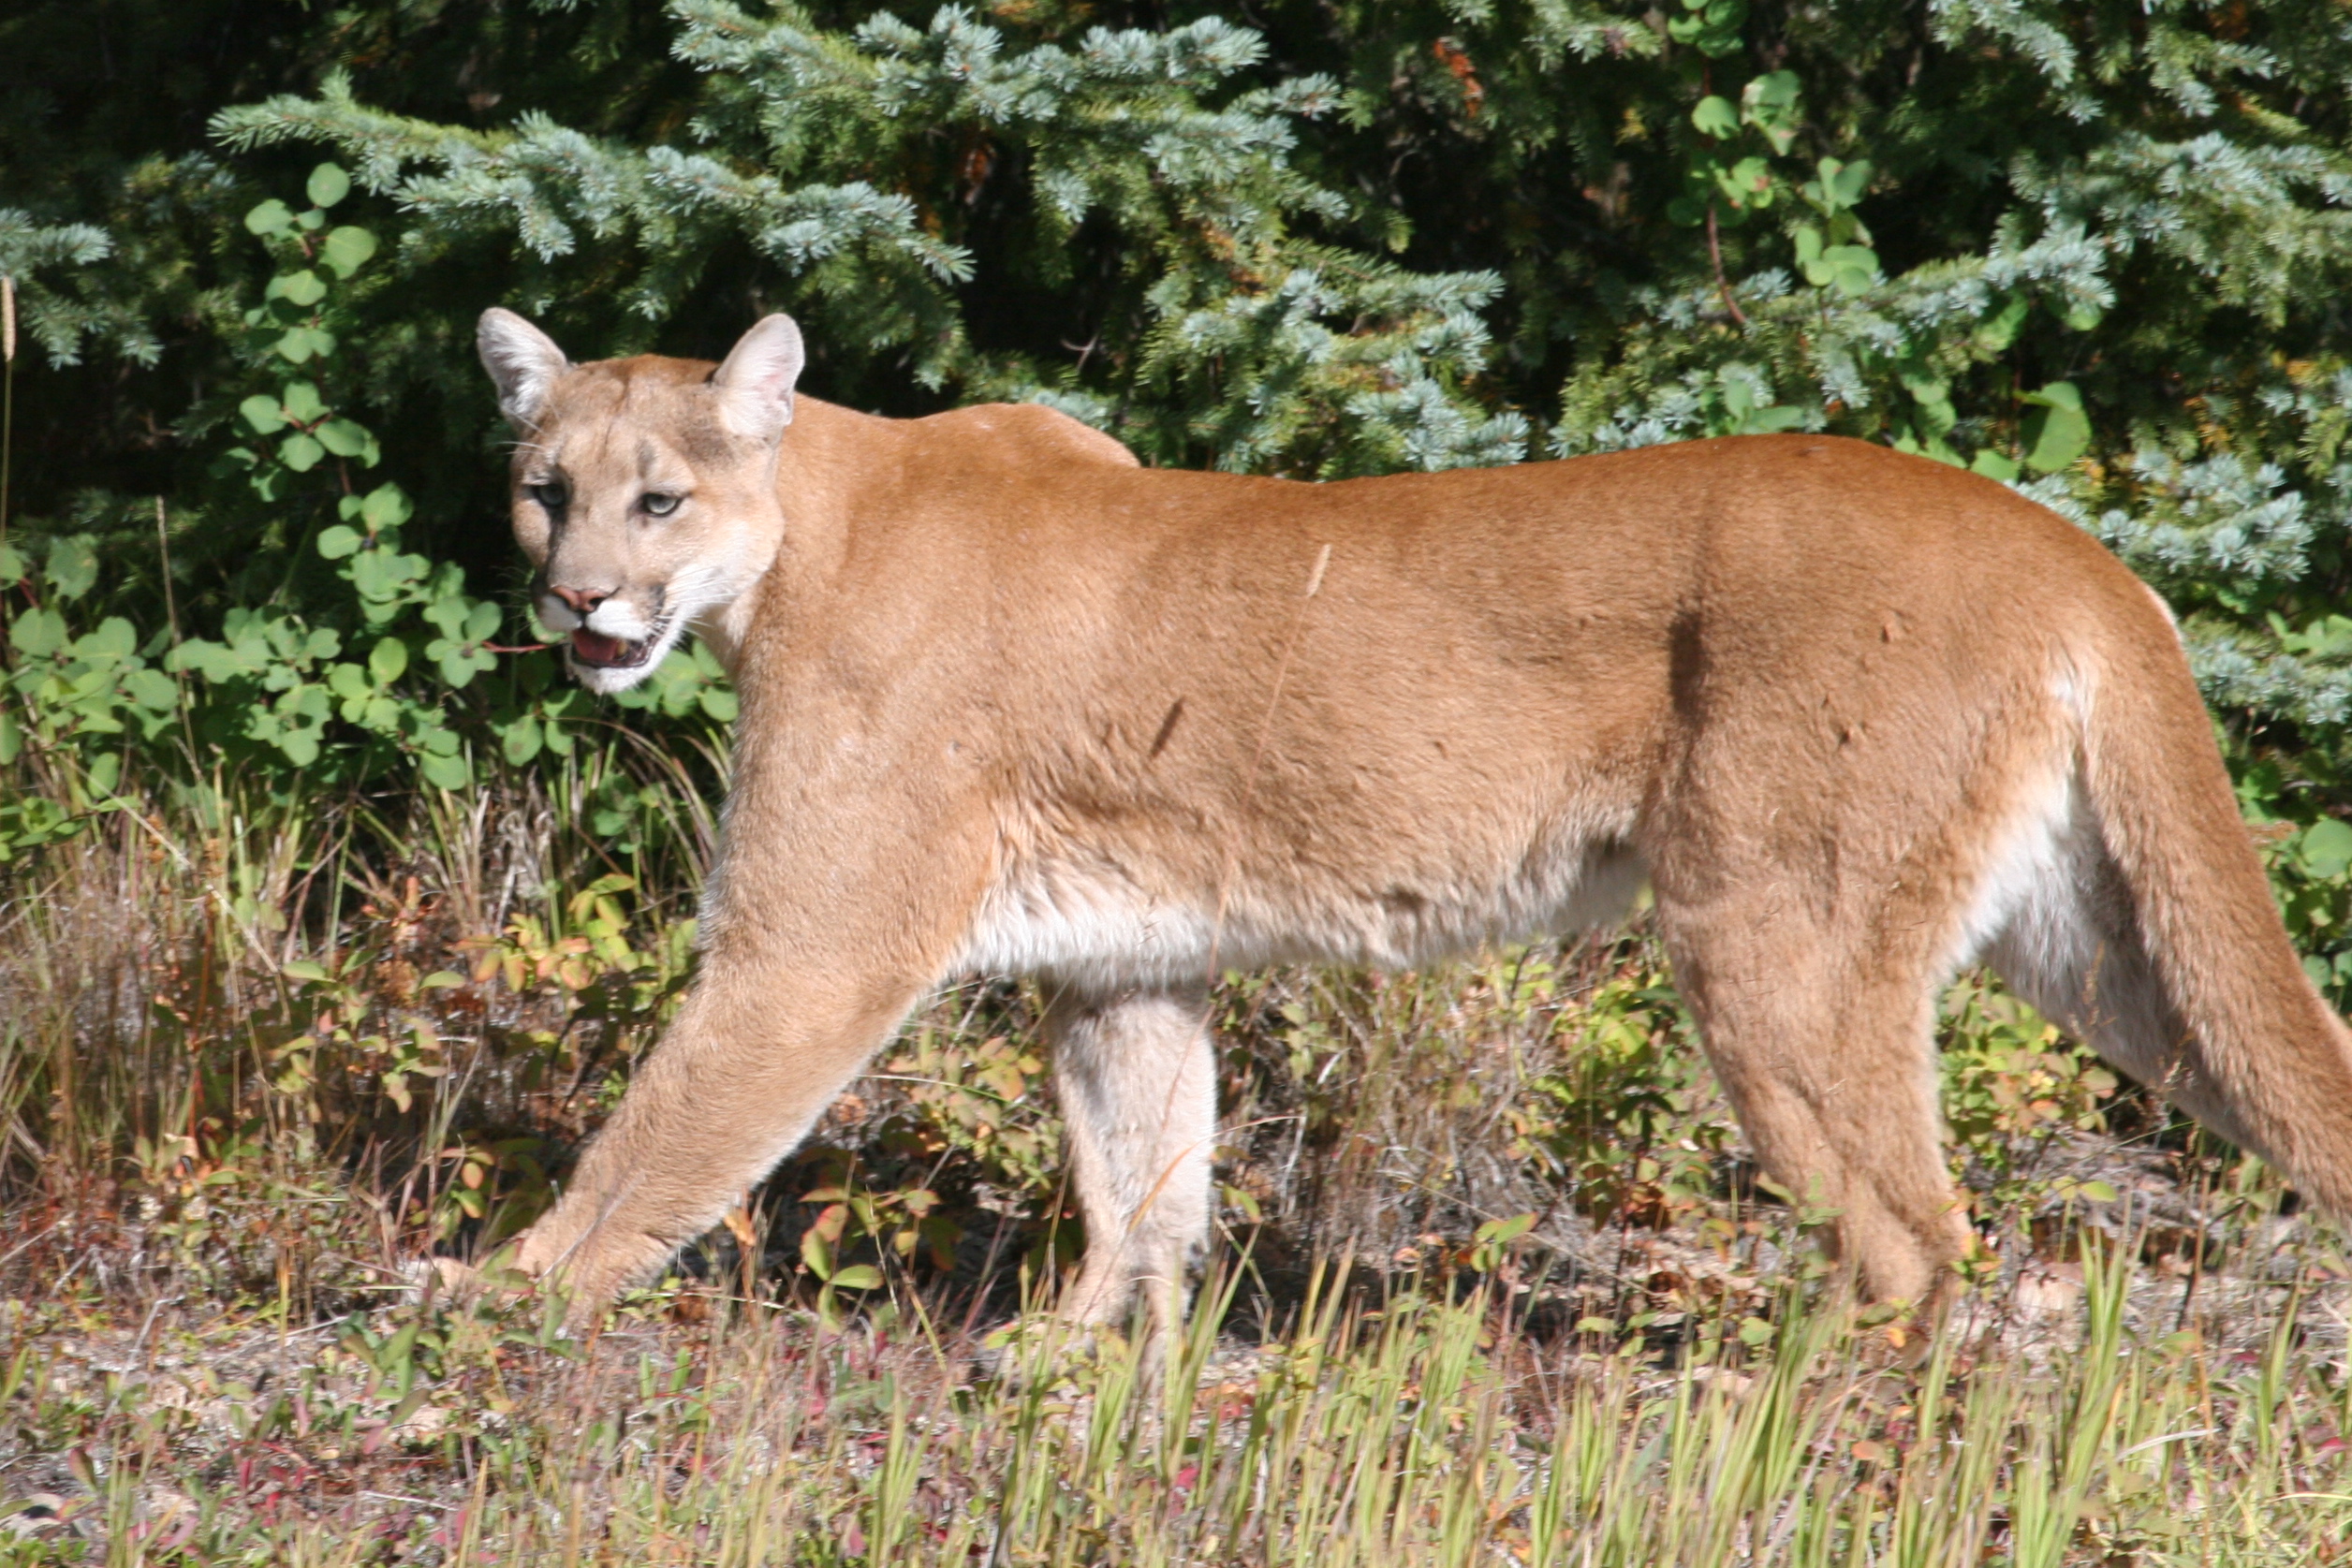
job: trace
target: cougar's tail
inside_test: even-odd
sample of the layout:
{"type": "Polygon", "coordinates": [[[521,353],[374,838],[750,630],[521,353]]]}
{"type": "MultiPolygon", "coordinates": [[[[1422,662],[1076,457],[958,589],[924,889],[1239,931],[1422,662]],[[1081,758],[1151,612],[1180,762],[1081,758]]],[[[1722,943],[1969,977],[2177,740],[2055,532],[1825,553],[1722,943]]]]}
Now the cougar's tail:
{"type": "Polygon", "coordinates": [[[2262,866],[2241,817],[2203,707],[2168,620],[2151,603],[2145,613],[2114,617],[2084,706],[2083,782],[2108,857],[2128,893],[2128,916],[2163,1004],[2145,1010],[2139,1031],[2171,1037],[2131,1041],[2118,1058],[2198,1118],[2280,1166],[2305,1196],[2338,1216],[2352,1219],[2352,1034],[2308,979],[2280,921],[2262,866]]]}

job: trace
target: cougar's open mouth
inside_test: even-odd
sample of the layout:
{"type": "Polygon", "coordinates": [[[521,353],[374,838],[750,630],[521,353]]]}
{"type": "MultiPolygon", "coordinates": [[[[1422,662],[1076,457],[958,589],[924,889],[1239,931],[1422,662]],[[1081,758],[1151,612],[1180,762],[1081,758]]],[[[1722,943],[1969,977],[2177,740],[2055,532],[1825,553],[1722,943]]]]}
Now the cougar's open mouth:
{"type": "Polygon", "coordinates": [[[631,641],[595,632],[582,625],[570,633],[569,645],[572,656],[577,663],[597,668],[631,668],[645,663],[654,648],[660,642],[663,626],[656,624],[645,639],[631,641]]]}

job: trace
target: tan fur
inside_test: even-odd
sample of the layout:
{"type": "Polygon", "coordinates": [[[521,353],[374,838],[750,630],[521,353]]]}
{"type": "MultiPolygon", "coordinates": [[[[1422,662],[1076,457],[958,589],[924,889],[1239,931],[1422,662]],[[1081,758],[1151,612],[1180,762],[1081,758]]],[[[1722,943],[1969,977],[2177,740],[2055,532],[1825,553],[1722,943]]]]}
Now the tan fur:
{"type": "Polygon", "coordinates": [[[657,358],[572,367],[516,317],[485,325],[485,352],[528,439],[516,457],[518,534],[550,586],[654,600],[696,566],[743,586],[695,609],[742,695],[735,775],[697,986],[553,1210],[521,1243],[526,1271],[560,1271],[591,1303],[651,1271],[769,1170],[930,989],[967,971],[1035,973],[1045,982],[1091,1254],[1066,1310],[1090,1320],[1120,1313],[1139,1282],[1164,1326],[1207,1224],[1215,1111],[1204,989],[1215,971],[1298,960],[1389,966],[1616,917],[1646,877],[1679,980],[1767,1171],[1829,1209],[1874,1295],[1919,1302],[1942,1291],[1971,1234],[1941,1154],[1931,1024],[1938,985],[1980,957],[2118,1062],[2285,1169],[2328,1209],[2352,1210],[2352,1043],[2306,980],[2276,918],[2172,627],[2155,598],[2089,536],[1991,480],[1849,440],[1809,435],[1727,438],[1551,463],[1323,484],[1142,469],[1108,439],[1039,408],[987,407],[898,422],[782,395],[789,423],[734,434],[720,409],[751,373],[657,358]],[[561,529],[523,491],[554,465],[575,497],[561,529]],[[692,493],[669,521],[628,513],[648,477],[692,493]]]}

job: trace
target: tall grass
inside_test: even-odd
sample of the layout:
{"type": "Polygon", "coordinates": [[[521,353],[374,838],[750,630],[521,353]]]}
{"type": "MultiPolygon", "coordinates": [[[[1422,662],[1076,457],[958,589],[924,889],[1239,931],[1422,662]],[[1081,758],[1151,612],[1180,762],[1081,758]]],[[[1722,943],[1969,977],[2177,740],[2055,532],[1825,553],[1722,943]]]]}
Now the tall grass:
{"type": "Polygon", "coordinates": [[[1222,1292],[1213,1286],[1166,1378],[1151,1380],[1128,1343],[1025,1339],[1010,1376],[976,1376],[969,1343],[906,1303],[833,1335],[800,1313],[725,1308],[696,1327],[631,1321],[560,1356],[524,1321],[411,1310],[395,1333],[350,1327],[330,1343],[185,1330],[76,1357],[19,1335],[7,1379],[19,1472],[62,1476],[10,1560],[209,1562],[1183,1564],[1904,1565],[2327,1562],[2350,1531],[2341,1370],[2302,1344],[2291,1312],[2255,1355],[2217,1366],[2189,1339],[2139,1326],[2128,1268],[2095,1250],[2079,1314],[2025,1356],[1954,1334],[1912,1366],[1842,1313],[1787,1309],[1769,1347],[1722,1341],[1710,1356],[1665,1365],[1636,1345],[1575,1352],[1533,1339],[1482,1290],[1454,1300],[1427,1282],[1368,1294],[1319,1275],[1285,1332],[1255,1344],[1220,1338],[1222,1292]],[[33,1432],[71,1444],[60,1461],[22,1445],[33,1432]]]}

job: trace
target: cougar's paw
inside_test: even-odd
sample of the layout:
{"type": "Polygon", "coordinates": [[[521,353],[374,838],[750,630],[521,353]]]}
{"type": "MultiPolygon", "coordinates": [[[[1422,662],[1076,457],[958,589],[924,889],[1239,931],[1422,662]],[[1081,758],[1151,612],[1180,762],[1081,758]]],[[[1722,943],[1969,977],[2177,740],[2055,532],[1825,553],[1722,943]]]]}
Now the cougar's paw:
{"type": "Polygon", "coordinates": [[[411,1260],[403,1269],[404,1282],[418,1297],[467,1306],[484,1300],[504,1302],[517,1299],[536,1290],[538,1282],[497,1256],[478,1267],[454,1257],[440,1256],[411,1260]]]}
{"type": "Polygon", "coordinates": [[[1125,1368],[1147,1377],[1155,1362],[1148,1344],[1140,1344],[1118,1327],[1047,1314],[1035,1314],[1013,1320],[985,1336],[975,1356],[975,1375],[980,1380],[1010,1389],[1056,1386],[1080,1378],[1097,1382],[1103,1373],[1125,1368]]]}

